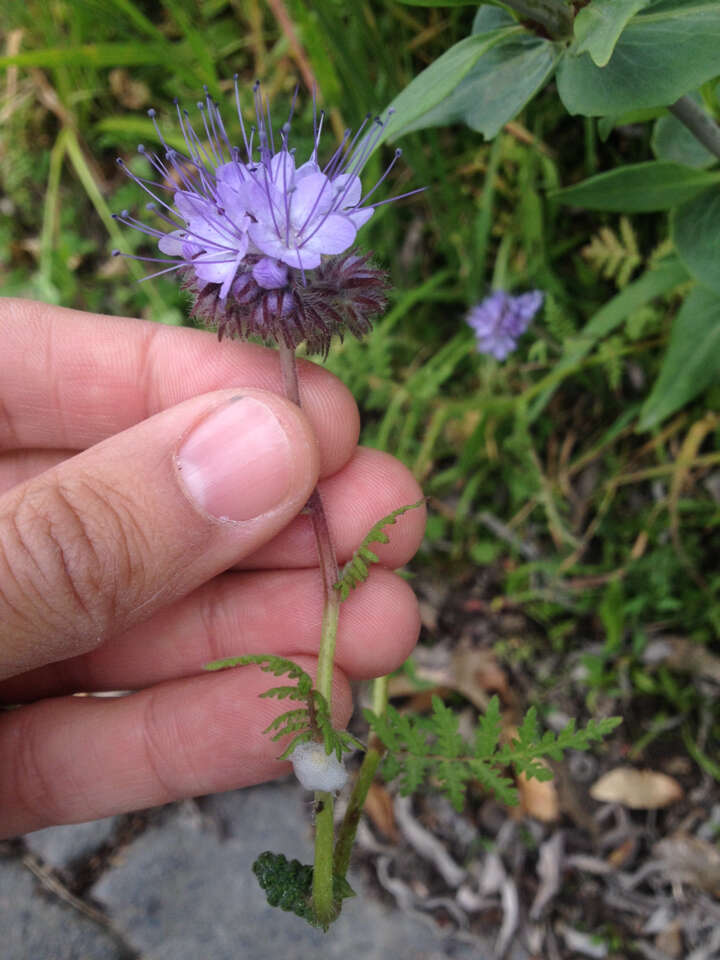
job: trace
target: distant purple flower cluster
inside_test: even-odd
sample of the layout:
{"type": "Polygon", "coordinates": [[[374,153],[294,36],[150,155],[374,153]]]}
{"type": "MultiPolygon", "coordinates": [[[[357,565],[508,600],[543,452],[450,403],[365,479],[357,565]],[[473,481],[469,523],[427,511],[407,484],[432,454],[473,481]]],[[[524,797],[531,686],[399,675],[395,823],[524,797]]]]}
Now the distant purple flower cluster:
{"type": "Polygon", "coordinates": [[[231,145],[217,104],[208,95],[197,105],[202,117],[203,137],[192,127],[187,111],[176,110],[187,148],[187,157],[165,143],[155,120],[155,110],[148,111],[165,152],[163,158],[139,147],[159,176],[159,181],[136,177],[119,158],[118,163],[153,199],[147,206],[163,221],[164,229],[150,227],[123,211],[116,219],[155,238],[165,258],[142,257],[138,258],[169,265],[154,275],[180,269],[186,287],[204,302],[199,315],[243,336],[251,332],[295,346],[306,339],[310,348],[326,352],[332,335],[346,326],[358,333],[369,328],[369,316],[384,307],[385,276],[368,265],[367,258],[346,253],[354,244],[358,229],[369,220],[377,206],[391,201],[371,201],[371,196],[390,171],[400,150],[374,188],[363,194],[359,172],[381,138],[385,123],[367,117],[357,132],[346,131],[343,140],[323,167],[317,157],[325,116],[315,114],[312,150],[301,164],[288,144],[292,114],[275,134],[257,83],[254,87],[256,124],[248,133],[243,123],[237,77],[235,95],[244,149],[231,145]],[[314,278],[306,274],[344,253],[340,270],[324,269],[324,299],[311,290],[314,278]],[[329,276],[347,283],[343,290],[334,288],[329,276]]]}
{"type": "Polygon", "coordinates": [[[543,302],[544,295],[539,289],[518,296],[514,296],[503,291],[495,291],[470,310],[466,319],[476,336],[478,351],[492,356],[499,360],[503,360],[516,349],[518,338],[524,333],[543,302]]]}

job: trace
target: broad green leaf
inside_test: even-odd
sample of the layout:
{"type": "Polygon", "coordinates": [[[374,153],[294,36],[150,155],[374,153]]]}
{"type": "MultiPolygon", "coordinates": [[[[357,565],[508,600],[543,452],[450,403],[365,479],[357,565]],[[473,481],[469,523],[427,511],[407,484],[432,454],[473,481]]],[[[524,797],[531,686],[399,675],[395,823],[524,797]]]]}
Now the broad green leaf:
{"type": "Polygon", "coordinates": [[[678,255],[693,275],[702,284],[720,294],[720,191],[716,188],[702,193],[674,211],[671,220],[671,233],[678,255]]]}
{"type": "Polygon", "coordinates": [[[677,258],[669,258],[660,262],[622,290],[598,311],[568,346],[564,356],[557,362],[553,370],[526,392],[524,399],[528,402],[535,397],[528,416],[529,422],[533,422],[541,413],[559,385],[568,376],[581,368],[583,359],[600,339],[609,335],[631,314],[650,301],[672,290],[688,279],[687,271],[677,258]]]}
{"type": "Polygon", "coordinates": [[[422,115],[427,113],[444,100],[473,68],[482,56],[495,45],[509,38],[522,36],[524,32],[521,26],[509,26],[481,34],[471,35],[453,46],[421,73],[394,99],[388,108],[396,111],[385,128],[379,142],[398,137],[408,130],[422,115]]]}
{"type": "Polygon", "coordinates": [[[654,125],[651,140],[651,148],[658,159],[671,161],[700,169],[706,168],[718,162],[717,158],[701,144],[685,125],[672,114],[665,114],[657,119],[654,125]]]}
{"type": "Polygon", "coordinates": [[[648,4],[650,0],[593,0],[590,4],[579,11],[574,22],[574,34],[578,44],[576,51],[578,55],[584,52],[588,53],[597,66],[603,67],[608,63],[620,35],[628,22],[637,12],[648,4]]]}
{"type": "Polygon", "coordinates": [[[517,23],[507,10],[497,7],[487,5],[483,5],[478,8],[474,18],[471,33],[474,34],[486,33],[492,30],[502,27],[515,25],[517,23]]]}
{"type": "Polygon", "coordinates": [[[596,175],[574,186],[554,192],[551,196],[563,203],[590,209],[631,213],[667,210],[690,199],[710,186],[720,181],[720,172],[708,172],[665,161],[649,161],[622,167],[596,175]]]}
{"type": "Polygon", "coordinates": [[[573,48],[561,60],[557,72],[559,96],[570,113],[601,116],[646,107],[666,105],[720,73],[720,4],[715,0],[653,0],[648,7],[634,16],[623,31],[606,66],[598,67],[587,52],[579,53],[573,48]]]}
{"type": "Polygon", "coordinates": [[[706,389],[715,379],[720,378],[720,296],[715,291],[697,285],[690,293],[674,320],[668,348],[658,377],[641,411],[638,430],[649,430],[656,426],[706,389]]]}
{"type": "Polygon", "coordinates": [[[503,126],[515,116],[552,74],[560,53],[559,47],[550,41],[528,35],[518,37],[512,36],[486,52],[447,98],[403,129],[403,134],[415,130],[457,122],[464,122],[472,129],[478,131],[488,140],[496,136],[503,126]]]}

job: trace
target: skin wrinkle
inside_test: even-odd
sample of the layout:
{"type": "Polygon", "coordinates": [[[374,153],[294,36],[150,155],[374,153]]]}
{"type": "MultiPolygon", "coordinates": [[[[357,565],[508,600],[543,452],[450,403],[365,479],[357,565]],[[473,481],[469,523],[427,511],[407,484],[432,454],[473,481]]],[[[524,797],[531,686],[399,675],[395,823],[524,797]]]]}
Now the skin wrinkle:
{"type": "MultiPolygon", "coordinates": [[[[70,544],[64,541],[67,529],[65,518],[60,524],[55,524],[49,516],[47,535],[51,543],[55,546],[70,593],[76,604],[83,612],[87,621],[94,622],[94,615],[89,603],[83,596],[76,581],[80,579],[72,572],[73,560],[70,555],[75,552],[75,537],[73,536],[70,544]],[[63,536],[56,532],[57,525],[63,532],[63,536]]],[[[100,596],[99,583],[92,572],[101,564],[101,557],[80,514],[75,510],[61,484],[55,487],[55,493],[61,503],[65,506],[67,515],[73,518],[74,524],[79,537],[77,541],[85,545],[90,552],[92,563],[87,565],[88,581],[91,589],[87,593],[95,592],[100,596]]]]}
{"type": "MultiPolygon", "coordinates": [[[[48,631],[51,632],[52,619],[48,614],[52,611],[46,599],[46,593],[40,584],[47,584],[47,578],[45,572],[28,540],[24,524],[22,524],[20,515],[24,507],[35,513],[26,493],[22,491],[20,502],[16,510],[8,516],[9,526],[0,524],[0,545],[3,549],[6,570],[11,577],[17,589],[17,594],[21,600],[26,597],[30,602],[24,609],[18,609],[11,604],[9,599],[2,594],[3,602],[16,613],[20,624],[27,623],[27,631],[32,637],[36,631],[32,624],[28,624],[27,609],[31,610],[36,617],[39,610],[44,610],[48,631]],[[29,562],[31,571],[24,571],[25,564],[21,563],[18,569],[22,569],[25,575],[21,577],[16,571],[18,567],[10,563],[9,557],[17,553],[18,546],[21,555],[29,562]],[[15,546],[11,544],[9,549],[3,541],[2,534],[3,525],[15,539],[15,546]],[[31,574],[33,570],[37,573],[37,578],[31,574]]],[[[50,648],[47,644],[45,649],[49,652],[50,648]]]]}
{"type": "Polygon", "coordinates": [[[156,356],[158,349],[162,347],[161,334],[164,332],[162,326],[156,325],[149,328],[139,342],[137,349],[137,382],[143,406],[142,414],[138,419],[143,420],[164,407],[159,396],[154,396],[152,387],[152,383],[159,383],[159,379],[156,374],[156,356]]]}
{"type": "Polygon", "coordinates": [[[104,540],[113,543],[113,568],[111,580],[115,588],[108,594],[109,614],[109,623],[113,623],[123,615],[123,605],[119,602],[122,595],[131,589],[134,593],[142,595],[146,592],[146,585],[150,579],[143,559],[153,555],[152,547],[135,515],[136,503],[120,489],[104,482],[98,478],[93,478],[93,482],[84,484],[89,495],[98,499],[101,507],[98,515],[102,516],[106,529],[108,520],[112,521],[111,535],[104,540]],[[123,547],[119,552],[115,549],[119,540],[123,547]],[[98,490],[106,491],[109,495],[103,497],[98,490]],[[112,535],[116,529],[117,536],[112,535]]]}
{"type": "Polygon", "coordinates": [[[0,395],[0,451],[6,448],[11,450],[19,446],[19,438],[13,424],[13,420],[8,407],[0,395]]]}
{"type": "MultiPolygon", "coordinates": [[[[138,566],[133,561],[127,534],[129,528],[122,521],[110,497],[108,501],[89,484],[80,483],[82,490],[75,490],[59,481],[43,490],[40,502],[33,502],[32,491],[21,491],[20,503],[9,515],[16,541],[25,559],[18,567],[23,570],[28,564],[40,576],[24,575],[22,584],[15,575],[21,595],[27,595],[29,586],[36,595],[28,606],[36,616],[39,608],[45,608],[48,631],[66,642],[58,648],[57,641],[51,647],[53,657],[59,652],[68,655],[86,652],[99,644],[116,618],[121,605],[117,600],[130,585],[137,589],[138,566]],[[100,501],[102,521],[111,525],[110,537],[103,531],[94,532],[86,521],[83,509],[75,504],[86,504],[90,498],[100,501]],[[62,595],[62,604],[50,605],[47,598],[62,595]],[[109,541],[114,545],[110,553],[103,549],[103,543],[109,541]],[[112,559],[111,570],[105,561],[108,556],[112,559]],[[43,588],[35,587],[38,580],[42,580],[43,588]]],[[[128,514],[130,529],[136,526],[133,516],[128,514]]]]}
{"type": "Polygon", "coordinates": [[[61,401],[62,395],[61,387],[62,373],[62,366],[53,361],[57,353],[54,340],[62,338],[62,329],[58,330],[57,317],[52,311],[48,311],[45,357],[45,378],[51,388],[51,402],[50,407],[59,421],[61,437],[66,438],[69,434],[63,405],[61,401]]]}
{"type": "MultiPolygon", "coordinates": [[[[158,713],[158,698],[164,694],[161,687],[151,688],[143,694],[146,698],[139,724],[143,750],[147,766],[161,789],[164,800],[166,802],[187,791],[180,789],[180,784],[173,784],[164,771],[166,756],[174,757],[178,768],[183,769],[189,766],[189,758],[183,748],[181,737],[174,737],[172,743],[168,745],[167,724],[162,724],[157,718],[162,715],[162,710],[158,713]],[[182,754],[182,761],[177,764],[177,758],[182,754]]],[[[194,776],[194,780],[199,784],[198,777],[194,776]]],[[[150,793],[156,792],[151,788],[150,793]]]]}
{"type": "MultiPolygon", "coordinates": [[[[103,637],[115,618],[116,598],[126,585],[117,578],[118,566],[117,559],[125,557],[126,583],[131,569],[127,541],[122,524],[113,524],[113,550],[111,554],[102,548],[107,539],[92,530],[92,525],[86,521],[82,508],[75,505],[91,498],[99,500],[103,521],[116,517],[112,503],[107,501],[90,485],[78,481],[85,493],[75,492],[61,481],[49,489],[61,506],[62,514],[58,519],[53,517],[52,508],[47,510],[48,524],[48,536],[55,545],[62,562],[63,579],[71,595],[85,615],[87,625],[86,636],[103,637]],[[55,525],[67,536],[67,531],[72,531],[69,542],[52,532],[55,525]],[[113,557],[111,576],[107,575],[107,556],[113,557]],[[108,582],[112,583],[112,591],[103,589],[108,582]]],[[[71,627],[75,630],[76,618],[72,616],[71,627]]]]}
{"type": "MultiPolygon", "coordinates": [[[[223,622],[231,622],[227,610],[227,604],[224,598],[226,589],[223,577],[216,577],[213,581],[205,584],[201,594],[201,601],[198,608],[198,615],[202,630],[207,639],[207,663],[221,658],[225,655],[221,646],[218,642],[218,638],[224,635],[223,622]]],[[[245,650],[245,645],[240,637],[238,647],[242,646],[243,654],[245,650]]]]}
{"type": "Polygon", "coordinates": [[[55,800],[54,780],[48,775],[49,771],[39,760],[39,751],[43,749],[38,740],[41,727],[34,723],[31,714],[32,706],[13,711],[0,720],[0,732],[4,724],[10,728],[12,741],[6,755],[13,757],[13,762],[6,770],[8,794],[12,798],[17,809],[29,811],[38,825],[43,826],[48,823],[61,823],[64,819],[62,807],[55,800]]]}

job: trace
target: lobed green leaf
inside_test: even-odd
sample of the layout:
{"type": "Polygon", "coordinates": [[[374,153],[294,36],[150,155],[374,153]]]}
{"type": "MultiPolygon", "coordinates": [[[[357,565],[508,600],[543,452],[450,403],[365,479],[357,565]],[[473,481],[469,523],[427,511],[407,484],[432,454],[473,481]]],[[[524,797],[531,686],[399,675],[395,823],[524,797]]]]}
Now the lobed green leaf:
{"type": "Polygon", "coordinates": [[[406,512],[419,507],[425,503],[425,497],[415,503],[401,507],[377,522],[368,533],[345,566],[339,579],[333,586],[340,594],[343,601],[348,597],[350,590],[356,587],[368,577],[368,564],[376,563],[380,561],[375,553],[369,549],[369,543],[386,543],[390,540],[383,528],[396,523],[398,518],[406,512]]]}

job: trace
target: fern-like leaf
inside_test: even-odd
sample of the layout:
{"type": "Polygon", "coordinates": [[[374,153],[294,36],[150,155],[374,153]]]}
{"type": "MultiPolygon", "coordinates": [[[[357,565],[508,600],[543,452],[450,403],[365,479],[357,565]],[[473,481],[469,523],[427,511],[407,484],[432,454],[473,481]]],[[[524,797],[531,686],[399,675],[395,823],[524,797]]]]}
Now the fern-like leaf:
{"type": "Polygon", "coordinates": [[[469,761],[469,767],[474,777],[487,792],[495,795],[499,801],[509,806],[516,806],[519,799],[518,792],[511,779],[502,775],[497,767],[491,761],[474,758],[469,761]]]}
{"type": "Polygon", "coordinates": [[[642,257],[639,252],[636,237],[629,219],[623,215],[619,221],[619,235],[607,226],[602,227],[587,246],[582,249],[582,255],[604,278],[613,280],[620,290],[627,285],[634,271],[642,262],[642,257]]]}
{"type": "Polygon", "coordinates": [[[279,715],[273,719],[263,732],[267,734],[277,729],[284,724],[297,722],[301,720],[307,721],[308,712],[306,708],[298,708],[279,715]]]}
{"type": "Polygon", "coordinates": [[[480,719],[475,732],[475,743],[474,756],[479,759],[487,758],[494,754],[499,744],[502,731],[502,725],[499,698],[495,694],[490,700],[484,715],[480,719]]]}
{"type": "Polygon", "coordinates": [[[302,701],[306,699],[306,695],[299,689],[299,686],[287,685],[283,685],[271,688],[258,695],[261,698],[265,698],[288,699],[298,701],[302,701]]]}
{"type": "Polygon", "coordinates": [[[555,735],[552,731],[547,731],[540,740],[538,736],[536,716],[532,707],[518,731],[518,736],[499,750],[496,756],[498,763],[514,767],[516,771],[540,780],[548,780],[552,775],[546,766],[537,762],[542,758],[561,759],[564,752],[569,749],[582,751],[589,749],[590,743],[601,739],[615,729],[622,721],[619,717],[604,718],[600,720],[591,720],[585,728],[576,729],[572,720],[564,730],[555,735]]]}
{"type": "Polygon", "coordinates": [[[289,710],[275,718],[264,731],[275,742],[287,736],[294,735],[278,759],[287,759],[298,744],[322,737],[327,755],[334,752],[340,762],[343,753],[365,748],[363,744],[346,731],[335,730],[332,725],[329,705],[323,695],[313,687],[312,678],[299,665],[288,659],[270,655],[247,655],[217,660],[205,665],[205,669],[214,671],[238,666],[257,665],[260,669],[277,677],[284,676],[296,681],[295,685],[278,685],[258,694],[260,698],[305,702],[305,707],[289,710]]]}
{"type": "Polygon", "coordinates": [[[379,557],[368,547],[372,543],[389,543],[389,537],[384,531],[385,527],[396,523],[398,518],[405,513],[420,506],[426,502],[424,497],[416,503],[404,506],[399,508],[376,523],[363,540],[351,558],[345,565],[339,579],[333,586],[340,593],[341,601],[347,599],[351,590],[367,579],[370,564],[379,562],[379,557]]]}
{"type": "Polygon", "coordinates": [[[437,697],[433,698],[431,716],[401,714],[390,705],[382,718],[366,709],[365,717],[372,730],[387,749],[382,770],[387,781],[397,779],[401,794],[414,793],[424,782],[433,781],[445,792],[456,809],[462,809],[467,782],[474,779],[506,805],[515,805],[519,799],[512,780],[505,775],[508,768],[539,780],[551,779],[552,773],[544,758],[559,760],[567,749],[587,749],[590,743],[604,737],[616,727],[621,718],[591,720],[585,729],[577,730],[573,721],[557,735],[550,730],[540,735],[536,708],[530,708],[510,744],[500,744],[502,729],[499,699],[494,695],[475,732],[473,750],[459,733],[457,716],[437,697]]]}
{"type": "Polygon", "coordinates": [[[467,745],[458,731],[459,723],[459,715],[446,706],[440,697],[432,696],[432,702],[435,742],[434,751],[450,759],[458,757],[467,752],[467,745]]]}
{"type": "Polygon", "coordinates": [[[217,660],[204,665],[204,670],[215,671],[239,666],[258,665],[263,672],[271,673],[275,676],[287,675],[291,679],[296,679],[298,688],[304,695],[308,695],[312,689],[312,678],[296,663],[288,659],[270,655],[243,655],[245,656],[231,657],[217,660]]]}

